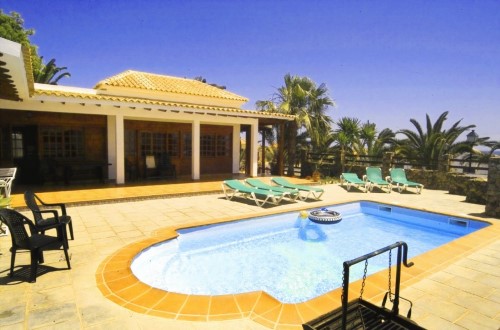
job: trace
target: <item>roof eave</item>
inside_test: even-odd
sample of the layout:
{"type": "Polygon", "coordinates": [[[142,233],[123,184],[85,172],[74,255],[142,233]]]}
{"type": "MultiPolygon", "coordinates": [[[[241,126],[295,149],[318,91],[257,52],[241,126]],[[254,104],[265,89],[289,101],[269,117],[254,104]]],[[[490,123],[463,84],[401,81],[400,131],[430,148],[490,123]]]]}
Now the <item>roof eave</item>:
{"type": "Polygon", "coordinates": [[[213,114],[215,113],[236,115],[244,117],[259,118],[272,118],[278,120],[283,120],[287,121],[294,120],[294,116],[281,114],[262,112],[251,110],[246,110],[239,108],[216,106],[194,104],[178,102],[170,102],[147,99],[102,95],[91,93],[95,90],[85,90],[83,89],[79,92],[72,91],[71,88],[62,86],[43,86],[43,88],[37,89],[32,100],[54,102],[62,102],[79,104],[100,105],[106,104],[116,107],[133,107],[162,110],[165,108],[172,108],[191,109],[203,111],[207,114],[213,114]]]}
{"type": "Polygon", "coordinates": [[[2,38],[0,38],[0,66],[2,69],[0,76],[2,87],[2,91],[0,91],[0,98],[18,101],[29,98],[34,93],[33,80],[33,75],[31,65],[30,52],[28,47],[25,47],[18,43],[2,38]]]}

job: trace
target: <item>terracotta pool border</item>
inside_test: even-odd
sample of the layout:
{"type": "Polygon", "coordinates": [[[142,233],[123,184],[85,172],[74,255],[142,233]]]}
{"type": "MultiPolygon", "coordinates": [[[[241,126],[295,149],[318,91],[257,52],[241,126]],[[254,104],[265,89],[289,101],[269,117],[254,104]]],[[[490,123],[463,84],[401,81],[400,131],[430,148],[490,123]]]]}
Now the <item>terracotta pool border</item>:
{"type": "MultiPolygon", "coordinates": [[[[235,217],[185,226],[167,227],[156,231],[153,236],[125,246],[106,258],[99,266],[96,272],[96,283],[103,296],[117,304],[130,310],[143,314],[179,320],[200,321],[218,321],[248,318],[264,326],[274,329],[302,329],[301,324],[340,306],[341,289],[337,289],[303,303],[293,304],[284,304],[262,291],[248,293],[216,296],[187,295],[169,292],[152,287],[139,281],[133,274],[130,267],[135,256],[143,250],[155,244],[177,237],[177,230],[191,227],[249,219],[246,217],[235,217]]],[[[416,264],[410,268],[403,268],[401,283],[402,289],[430,275],[435,271],[479,249],[495,240],[500,233],[500,225],[472,216],[466,216],[468,218],[489,223],[491,225],[411,259],[416,264]]],[[[387,289],[387,269],[368,277],[363,297],[378,304],[387,289]]],[[[350,299],[356,298],[359,294],[360,280],[350,284],[350,299]]],[[[437,213],[429,210],[404,205],[366,201],[375,203],[408,208],[415,210],[437,213]]],[[[459,214],[440,213],[449,216],[464,218],[459,214]]],[[[269,215],[284,212],[268,210],[265,214],[269,215]]],[[[287,211],[285,213],[303,210],[303,207],[287,211]]],[[[324,206],[333,204],[325,202],[324,206]]],[[[351,203],[364,202],[360,200],[351,203]]]]}

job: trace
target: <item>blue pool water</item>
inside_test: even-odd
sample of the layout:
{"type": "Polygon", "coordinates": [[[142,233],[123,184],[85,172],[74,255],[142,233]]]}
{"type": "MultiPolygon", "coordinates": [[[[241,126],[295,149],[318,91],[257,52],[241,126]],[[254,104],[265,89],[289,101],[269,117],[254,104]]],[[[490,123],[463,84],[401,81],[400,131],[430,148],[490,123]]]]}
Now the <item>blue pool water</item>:
{"type": "MultiPolygon", "coordinates": [[[[240,293],[263,290],[284,303],[299,303],[326,293],[342,285],[342,263],[399,241],[405,241],[408,245],[410,258],[437,247],[488,225],[482,222],[413,210],[369,202],[359,202],[328,207],[342,214],[342,221],[337,224],[326,225],[316,224],[307,219],[301,218],[299,212],[288,213],[223,224],[199,227],[179,231],[179,237],[153,246],[145,250],[134,259],[131,267],[134,274],[143,282],[155,287],[172,292],[201,295],[216,295],[240,293]]],[[[388,267],[388,255],[384,254],[369,260],[368,275],[388,267]]],[[[351,281],[361,278],[364,265],[359,263],[351,268],[351,281]]]]}

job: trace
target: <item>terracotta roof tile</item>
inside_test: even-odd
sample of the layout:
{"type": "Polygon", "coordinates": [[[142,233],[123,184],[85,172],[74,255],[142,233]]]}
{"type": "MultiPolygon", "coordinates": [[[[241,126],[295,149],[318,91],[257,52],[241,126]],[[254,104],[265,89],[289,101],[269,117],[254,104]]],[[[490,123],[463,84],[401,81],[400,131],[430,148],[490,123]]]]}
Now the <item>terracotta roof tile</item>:
{"type": "Polygon", "coordinates": [[[228,91],[196,80],[149,73],[128,70],[119,74],[98,82],[94,88],[102,90],[108,86],[123,87],[141,89],[152,91],[164,92],[202,96],[242,101],[247,103],[248,99],[228,91]]]}

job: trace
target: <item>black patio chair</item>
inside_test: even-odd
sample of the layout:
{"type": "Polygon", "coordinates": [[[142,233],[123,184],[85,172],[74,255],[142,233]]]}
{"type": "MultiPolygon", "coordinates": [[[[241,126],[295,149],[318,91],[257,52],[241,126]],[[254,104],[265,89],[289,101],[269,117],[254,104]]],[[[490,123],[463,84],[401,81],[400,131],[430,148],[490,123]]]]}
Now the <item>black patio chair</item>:
{"type": "Polygon", "coordinates": [[[29,282],[36,282],[38,263],[44,263],[43,251],[50,250],[59,250],[63,248],[68,268],[71,269],[70,260],[68,253],[67,243],[65,240],[66,223],[60,223],[57,229],[57,237],[40,234],[38,234],[38,230],[32,221],[16,211],[11,209],[4,208],[0,210],[0,219],[9,228],[12,240],[10,273],[8,274],[12,278],[17,250],[29,250],[31,257],[30,275],[29,282]],[[29,227],[29,234],[26,227],[29,227]]]}
{"type": "Polygon", "coordinates": [[[31,191],[26,191],[24,195],[25,202],[28,208],[32,211],[35,222],[35,226],[39,229],[37,230],[43,234],[44,234],[46,230],[56,228],[58,227],[60,223],[64,223],[68,225],[69,230],[70,234],[72,240],[74,240],[74,236],[71,217],[67,215],[66,210],[65,204],[61,203],[44,203],[36,194],[31,191]],[[51,209],[44,209],[47,207],[58,207],[61,211],[61,215],[57,210],[51,209]],[[39,204],[45,207],[41,211],[39,204]],[[53,216],[44,217],[44,214],[48,214],[53,216]]]}

